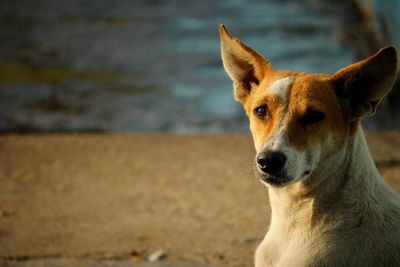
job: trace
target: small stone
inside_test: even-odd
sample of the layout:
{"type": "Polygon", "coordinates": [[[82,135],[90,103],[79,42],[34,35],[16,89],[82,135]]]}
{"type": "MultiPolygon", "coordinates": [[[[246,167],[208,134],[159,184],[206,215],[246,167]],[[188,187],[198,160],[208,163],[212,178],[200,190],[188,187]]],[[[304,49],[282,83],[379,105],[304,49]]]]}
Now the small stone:
{"type": "Polygon", "coordinates": [[[165,251],[161,249],[160,249],[158,250],[157,250],[148,256],[147,260],[150,262],[154,262],[162,260],[166,255],[167,255],[165,251]]]}

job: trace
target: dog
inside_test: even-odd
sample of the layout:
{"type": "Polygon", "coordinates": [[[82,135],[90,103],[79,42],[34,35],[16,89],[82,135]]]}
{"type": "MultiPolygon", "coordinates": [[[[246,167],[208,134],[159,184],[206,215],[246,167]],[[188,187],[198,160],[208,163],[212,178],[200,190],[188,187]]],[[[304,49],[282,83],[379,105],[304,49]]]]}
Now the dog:
{"type": "Polygon", "coordinates": [[[381,101],[390,91],[396,78],[397,68],[397,55],[394,46],[385,47],[371,57],[346,67],[330,75],[275,70],[270,63],[260,54],[229,34],[225,26],[220,24],[221,54],[224,68],[233,82],[235,99],[242,104],[248,117],[256,151],[255,166],[255,175],[268,189],[272,215],[269,229],[255,252],[255,267],[277,266],[281,267],[296,266],[400,266],[400,200],[395,191],[388,186],[380,175],[369,152],[360,121],[363,117],[373,115],[381,101]]]}

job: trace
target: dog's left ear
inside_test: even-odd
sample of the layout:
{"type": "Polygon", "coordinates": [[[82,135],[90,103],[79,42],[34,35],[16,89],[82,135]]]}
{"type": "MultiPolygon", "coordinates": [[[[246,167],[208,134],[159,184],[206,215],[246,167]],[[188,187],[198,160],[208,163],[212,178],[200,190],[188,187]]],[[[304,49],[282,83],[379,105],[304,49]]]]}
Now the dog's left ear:
{"type": "Polygon", "coordinates": [[[352,120],[358,119],[364,116],[369,116],[374,114],[377,107],[382,100],[390,91],[396,79],[397,67],[397,55],[396,50],[393,46],[389,46],[382,49],[372,56],[364,60],[342,69],[335,73],[332,78],[336,88],[337,94],[339,98],[347,100],[348,102],[352,120]]]}
{"type": "Polygon", "coordinates": [[[224,67],[227,73],[233,81],[235,99],[238,101],[243,103],[249,94],[253,86],[259,84],[264,77],[265,74],[270,65],[262,56],[252,49],[244,44],[238,39],[231,36],[226,29],[224,25],[220,25],[219,29],[221,42],[221,55],[224,67]]]}

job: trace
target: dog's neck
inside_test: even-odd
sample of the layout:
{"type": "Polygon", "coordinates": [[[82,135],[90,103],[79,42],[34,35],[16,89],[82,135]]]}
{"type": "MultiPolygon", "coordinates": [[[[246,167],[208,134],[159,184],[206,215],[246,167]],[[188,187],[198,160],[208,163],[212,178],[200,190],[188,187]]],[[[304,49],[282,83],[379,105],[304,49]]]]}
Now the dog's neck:
{"type": "Polygon", "coordinates": [[[275,188],[271,187],[269,191],[272,214],[271,226],[283,227],[285,224],[310,226],[314,224],[316,220],[328,210],[337,205],[346,205],[345,201],[352,201],[351,205],[357,205],[358,197],[360,205],[370,197],[377,191],[387,193],[390,191],[380,175],[370,154],[363,131],[360,126],[355,134],[351,135],[341,150],[328,158],[324,159],[310,177],[304,180],[282,188],[275,188]],[[351,191],[353,196],[351,200],[346,199],[347,197],[346,191],[351,191]]]}

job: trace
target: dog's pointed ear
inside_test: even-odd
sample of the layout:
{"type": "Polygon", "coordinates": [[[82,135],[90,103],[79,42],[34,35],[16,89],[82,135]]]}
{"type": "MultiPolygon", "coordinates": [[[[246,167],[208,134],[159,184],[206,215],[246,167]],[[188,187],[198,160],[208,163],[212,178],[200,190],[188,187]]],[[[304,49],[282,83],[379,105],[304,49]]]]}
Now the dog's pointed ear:
{"type": "Polygon", "coordinates": [[[346,99],[349,106],[350,114],[352,120],[356,120],[364,116],[369,116],[374,114],[378,105],[382,100],[390,91],[395,81],[397,72],[397,55],[396,50],[393,46],[389,46],[382,49],[372,56],[362,61],[358,62],[340,70],[334,74],[332,78],[336,88],[337,95],[342,99],[346,99]]]}
{"type": "Polygon", "coordinates": [[[221,55],[224,67],[227,73],[233,81],[235,99],[238,101],[243,102],[251,91],[251,87],[260,83],[270,65],[262,56],[252,49],[244,44],[238,39],[232,37],[228,32],[224,25],[221,24],[219,28],[221,43],[221,55]]]}

